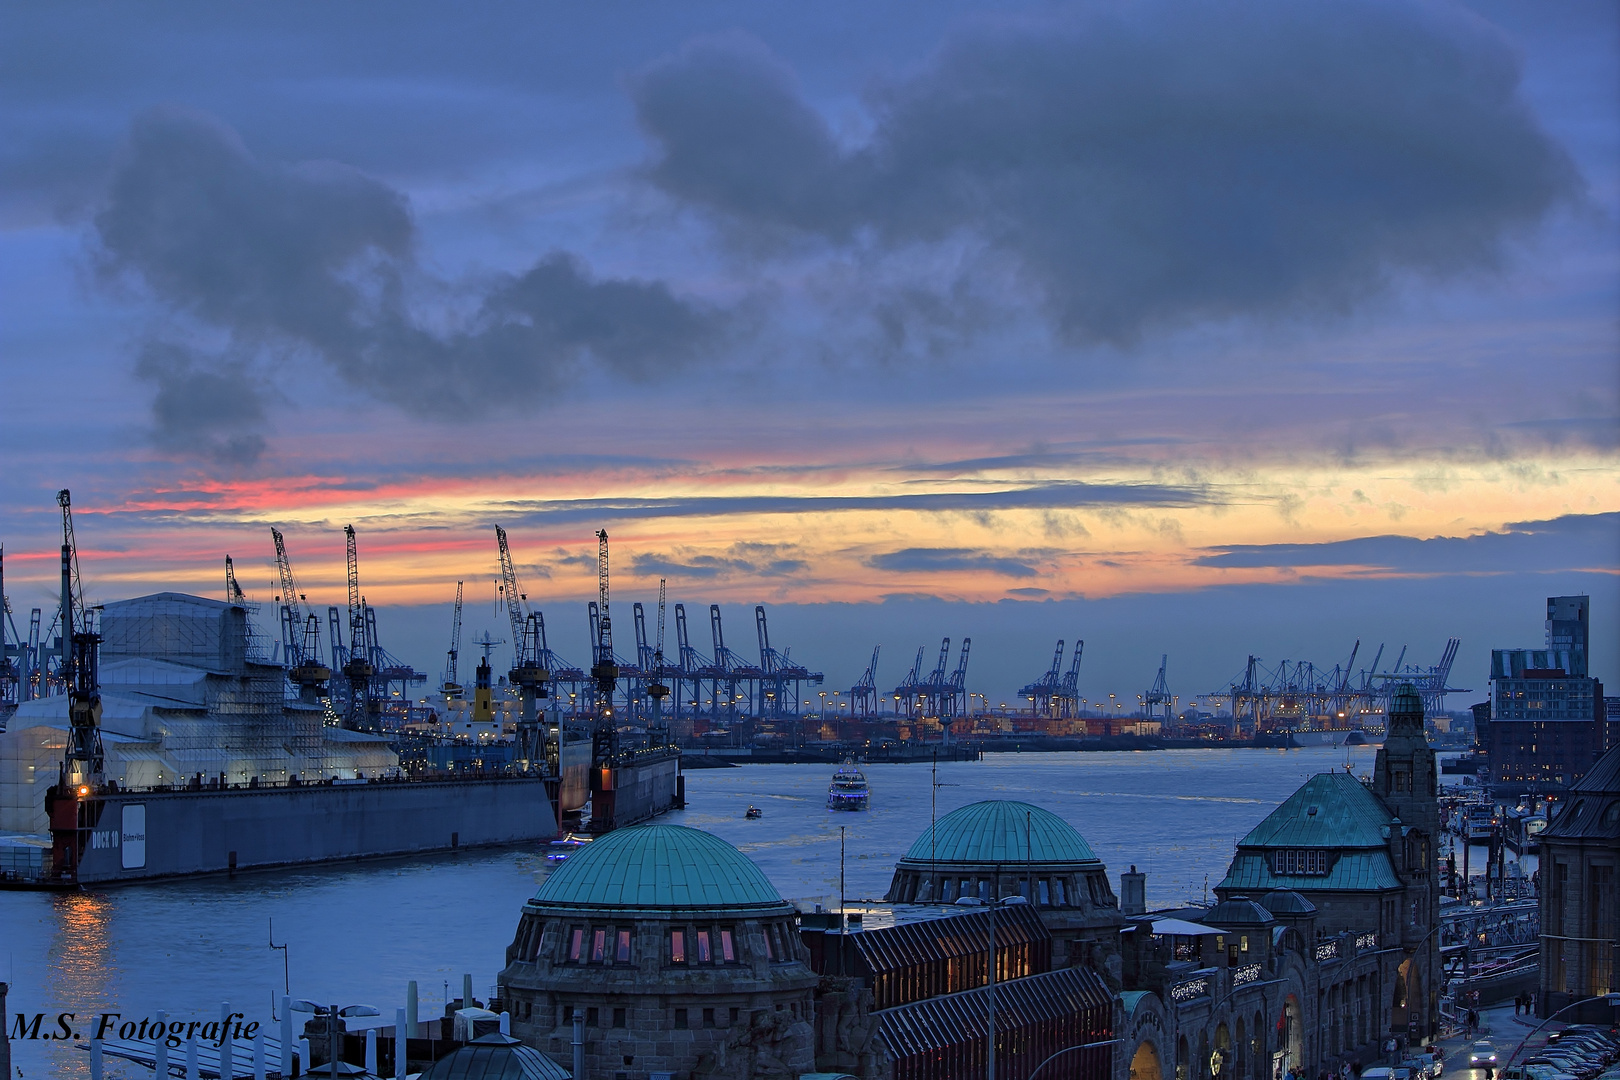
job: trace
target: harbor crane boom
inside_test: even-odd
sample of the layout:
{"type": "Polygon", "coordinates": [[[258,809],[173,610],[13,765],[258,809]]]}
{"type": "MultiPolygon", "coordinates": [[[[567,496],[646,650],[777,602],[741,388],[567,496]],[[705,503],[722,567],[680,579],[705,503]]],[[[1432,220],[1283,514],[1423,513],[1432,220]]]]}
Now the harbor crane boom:
{"type": "Polygon", "coordinates": [[[613,651],[609,605],[609,566],[608,535],[604,529],[596,533],[599,543],[598,560],[599,614],[595,646],[595,661],[591,673],[596,682],[598,692],[610,706],[618,675],[618,669],[613,651]]]}
{"type": "Polygon", "coordinates": [[[440,690],[447,695],[459,695],[461,691],[459,681],[458,664],[461,638],[464,592],[464,581],[457,580],[453,613],[453,622],[450,644],[447,654],[447,666],[440,690]]]}
{"type": "Polygon", "coordinates": [[[228,553],[225,557],[225,573],[227,602],[234,604],[246,604],[247,601],[235,574],[232,558],[228,553]]]}

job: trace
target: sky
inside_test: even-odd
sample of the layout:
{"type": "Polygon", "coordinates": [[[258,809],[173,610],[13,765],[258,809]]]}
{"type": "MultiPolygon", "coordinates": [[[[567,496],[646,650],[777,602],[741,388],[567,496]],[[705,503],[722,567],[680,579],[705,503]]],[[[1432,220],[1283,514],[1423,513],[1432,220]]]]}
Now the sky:
{"type": "Polygon", "coordinates": [[[662,577],[707,653],[706,606],[721,604],[732,649],[751,650],[754,605],[768,608],[773,644],[848,688],[881,643],[879,685],[898,683],[920,647],[973,638],[969,684],[1002,701],[1049,666],[1055,640],[1085,640],[1081,688],[1132,700],[1165,656],[1178,694],[1217,690],[1260,659],[1367,664],[1379,644],[1425,666],[1462,638],[1453,684],[1483,696],[1489,648],[1539,646],[1545,596],[1592,595],[1595,675],[1620,684],[1620,14],[1611,3],[1140,0],[1136,2],[598,6],[492,3],[457,12],[415,3],[142,9],[99,4],[13,6],[0,49],[0,544],[14,617],[51,602],[61,530],[54,492],[71,488],[86,588],[95,602],[171,588],[220,596],[227,553],[251,597],[274,601],[273,525],[284,532],[301,588],[317,606],[344,602],[343,525],[357,528],[362,585],[391,651],[437,676],[457,580],[469,594],[467,633],[510,637],[494,605],[495,525],[506,528],[529,601],[546,611],[554,648],[579,664],[588,654],[584,601],[595,596],[595,530],[610,532],[615,603],[653,603],[662,577]]]}

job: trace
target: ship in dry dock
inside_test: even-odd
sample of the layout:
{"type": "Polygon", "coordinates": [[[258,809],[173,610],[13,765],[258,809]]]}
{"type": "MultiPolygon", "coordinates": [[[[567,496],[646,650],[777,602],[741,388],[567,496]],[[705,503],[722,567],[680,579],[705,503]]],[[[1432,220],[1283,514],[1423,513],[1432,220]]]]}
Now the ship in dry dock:
{"type": "MultiPolygon", "coordinates": [[[[368,720],[365,702],[340,701],[325,681],[345,666],[356,687],[374,659],[375,622],[361,601],[353,605],[351,648],[327,667],[311,652],[286,654],[287,663],[271,663],[253,633],[250,606],[233,587],[230,602],[166,592],[89,608],[80,584],[68,494],[59,494],[63,520],[60,693],[20,703],[0,735],[0,885],[66,887],[553,840],[564,818],[589,806],[594,831],[653,817],[676,804],[680,752],[671,745],[620,746],[608,706],[593,731],[572,730],[547,699],[547,673],[528,664],[513,746],[502,762],[461,769],[422,768],[392,735],[368,720]]],[[[481,666],[474,708],[490,709],[488,659],[481,666]]],[[[615,672],[595,672],[608,703],[615,672]]],[[[350,577],[354,583],[354,537],[350,530],[350,577]]]]}

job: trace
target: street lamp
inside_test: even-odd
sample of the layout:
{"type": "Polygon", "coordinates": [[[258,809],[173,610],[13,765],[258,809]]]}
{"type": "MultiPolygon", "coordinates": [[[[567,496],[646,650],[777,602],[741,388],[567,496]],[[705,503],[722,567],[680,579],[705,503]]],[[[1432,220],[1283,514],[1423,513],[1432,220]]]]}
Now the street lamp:
{"type": "MultiPolygon", "coordinates": [[[[318,1015],[324,1013],[327,1017],[327,1034],[328,1062],[324,1071],[329,1076],[363,1074],[365,1069],[341,1062],[337,1034],[339,1017],[379,1016],[378,1008],[366,1005],[352,1005],[340,1008],[336,1005],[324,1006],[302,999],[290,1003],[289,1007],[292,1011],[305,1012],[318,1015]]],[[[306,1071],[312,1075],[323,1071],[320,1067],[312,1067],[306,1071]]]]}
{"type": "Polygon", "coordinates": [[[1081,1050],[1113,1045],[1121,1043],[1123,1039],[1112,1039],[1067,1047],[1054,1053],[1042,1061],[1029,1075],[1027,1080],[1035,1080],[1036,1076],[1045,1065],[1060,1056],[1072,1051],[1081,1050]]]}

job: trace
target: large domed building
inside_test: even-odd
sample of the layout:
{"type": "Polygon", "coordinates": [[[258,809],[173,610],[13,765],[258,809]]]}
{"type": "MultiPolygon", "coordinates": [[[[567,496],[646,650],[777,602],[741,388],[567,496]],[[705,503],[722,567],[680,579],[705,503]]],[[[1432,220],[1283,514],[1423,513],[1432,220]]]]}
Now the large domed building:
{"type": "Polygon", "coordinates": [[[586,1076],[674,1074],[725,1077],[785,1072],[796,1075],[814,1070],[813,993],[819,981],[797,931],[796,912],[752,861],[726,842],[706,832],[667,824],[619,829],[578,850],[556,869],[526,904],[499,980],[501,1001],[511,1013],[513,1035],[560,1062],[572,1063],[575,1012],[583,1017],[583,1061],[586,1076]]]}
{"type": "Polygon", "coordinates": [[[894,903],[954,903],[973,897],[987,903],[1011,896],[1020,896],[1037,907],[1053,937],[1054,967],[1084,963],[1117,981],[1117,949],[1122,916],[1105,868],[1083,836],[1061,817],[1039,806],[1009,799],[977,802],[951,812],[923,832],[897,864],[886,899],[894,903]]]}

